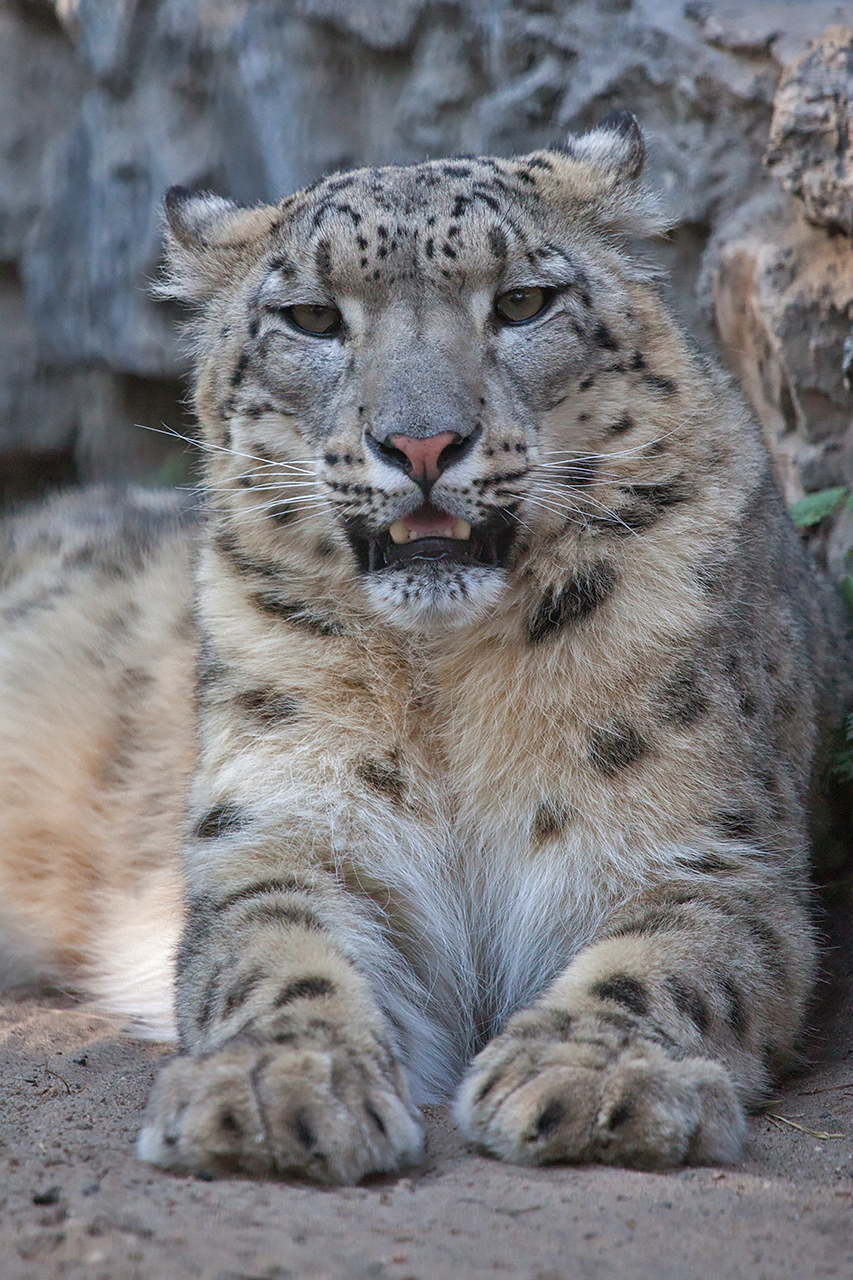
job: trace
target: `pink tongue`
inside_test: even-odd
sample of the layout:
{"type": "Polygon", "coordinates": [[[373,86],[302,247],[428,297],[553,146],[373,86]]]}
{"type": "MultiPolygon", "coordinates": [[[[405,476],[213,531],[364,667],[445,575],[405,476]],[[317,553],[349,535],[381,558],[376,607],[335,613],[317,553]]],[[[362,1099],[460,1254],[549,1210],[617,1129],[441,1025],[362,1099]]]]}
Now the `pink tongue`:
{"type": "Polygon", "coordinates": [[[450,536],[456,517],[427,506],[424,506],[408,516],[402,518],[402,522],[408,529],[422,536],[450,536]]]}

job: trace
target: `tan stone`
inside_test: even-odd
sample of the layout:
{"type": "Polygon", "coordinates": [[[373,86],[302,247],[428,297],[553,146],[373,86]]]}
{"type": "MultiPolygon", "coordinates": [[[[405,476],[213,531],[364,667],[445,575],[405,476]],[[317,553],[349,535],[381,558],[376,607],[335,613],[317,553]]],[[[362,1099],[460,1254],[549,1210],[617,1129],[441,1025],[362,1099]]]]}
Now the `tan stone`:
{"type": "Polygon", "coordinates": [[[774,190],[751,200],[720,228],[709,250],[705,275],[712,294],[717,331],[724,359],[737,377],[758,418],[774,458],[786,499],[793,502],[808,492],[846,483],[853,471],[853,401],[844,382],[843,355],[853,313],[853,244],[844,236],[829,236],[806,221],[799,202],[774,190]]]}
{"type": "Polygon", "coordinates": [[[803,200],[807,218],[813,223],[853,234],[853,26],[836,26],[828,30],[810,45],[809,51],[784,71],[775,99],[766,161],[784,187],[803,200]]]}

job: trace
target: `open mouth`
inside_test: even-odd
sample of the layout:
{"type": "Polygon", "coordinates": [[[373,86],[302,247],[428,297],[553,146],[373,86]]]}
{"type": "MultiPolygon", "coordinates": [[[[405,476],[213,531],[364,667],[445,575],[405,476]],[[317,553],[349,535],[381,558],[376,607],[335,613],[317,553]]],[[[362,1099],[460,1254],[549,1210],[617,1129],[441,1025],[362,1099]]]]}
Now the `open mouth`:
{"type": "Polygon", "coordinates": [[[498,568],[506,564],[517,526],[507,511],[498,511],[482,525],[473,526],[464,520],[425,504],[409,515],[394,522],[387,530],[375,535],[349,526],[346,531],[363,572],[374,572],[401,567],[416,568],[419,562],[433,564],[446,561],[449,567],[475,567],[498,568]]]}

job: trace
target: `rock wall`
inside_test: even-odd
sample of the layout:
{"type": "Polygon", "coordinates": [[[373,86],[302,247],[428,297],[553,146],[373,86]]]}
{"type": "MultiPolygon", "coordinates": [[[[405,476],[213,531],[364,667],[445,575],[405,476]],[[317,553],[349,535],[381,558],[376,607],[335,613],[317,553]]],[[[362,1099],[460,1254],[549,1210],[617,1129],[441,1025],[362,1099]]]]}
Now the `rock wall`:
{"type": "Polygon", "coordinates": [[[765,162],[777,181],[720,222],[707,252],[703,282],[712,299],[717,335],[724,358],[741,381],[777,461],[779,478],[790,504],[810,494],[825,493],[829,502],[804,508],[812,539],[834,576],[841,578],[853,568],[845,559],[853,541],[853,238],[853,26],[831,27],[785,69],[775,98],[765,162]]]}
{"type": "MultiPolygon", "coordinates": [[[[187,465],[173,440],[137,426],[182,428],[181,381],[187,367],[172,311],[151,301],[145,289],[158,270],[161,193],[172,183],[209,188],[246,202],[274,198],[336,167],[484,150],[506,153],[549,143],[623,106],[636,111],[649,138],[649,179],[663,191],[675,221],[674,235],[657,252],[672,276],[671,297],[703,344],[713,345],[712,321],[695,293],[703,251],[751,200],[780,185],[763,166],[780,78],[827,26],[844,18],[847,5],[814,0],[783,3],[664,0],[0,0],[0,500],[54,482],[108,478],[169,479],[187,465]]],[[[809,217],[832,182],[829,170],[815,183],[797,145],[799,123],[787,128],[778,105],[774,155],[795,203],[807,197],[809,217]]],[[[843,430],[835,419],[817,427],[814,481],[843,430]]],[[[704,277],[725,312],[727,291],[710,266],[704,277]]],[[[848,209],[839,195],[834,225],[847,229],[848,209]]],[[[836,383],[826,394],[836,413],[836,383]]],[[[822,64],[809,71],[822,84],[822,64]]]]}

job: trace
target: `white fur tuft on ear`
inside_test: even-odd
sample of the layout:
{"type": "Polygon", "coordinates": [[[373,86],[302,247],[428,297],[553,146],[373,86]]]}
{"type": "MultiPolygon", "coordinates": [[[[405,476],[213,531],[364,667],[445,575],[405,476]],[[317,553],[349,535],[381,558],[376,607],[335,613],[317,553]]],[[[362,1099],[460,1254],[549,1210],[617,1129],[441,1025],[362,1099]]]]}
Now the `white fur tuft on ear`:
{"type": "Polygon", "coordinates": [[[612,113],[591,131],[581,135],[569,135],[559,148],[573,158],[630,180],[636,180],[641,174],[645,158],[645,144],[639,124],[632,112],[622,110],[612,113]]]}
{"type": "Polygon", "coordinates": [[[281,213],[274,206],[244,207],[231,200],[208,193],[196,193],[178,185],[169,189],[164,200],[166,219],[166,269],[164,279],[153,289],[156,296],[194,303],[204,303],[248,267],[253,259],[259,241],[270,234],[281,213]]]}
{"type": "Polygon", "coordinates": [[[527,166],[539,159],[537,190],[541,197],[564,209],[577,227],[585,223],[601,232],[617,236],[646,237],[666,234],[673,222],[657,196],[639,181],[646,153],[643,136],[636,118],[630,111],[620,111],[612,114],[587,133],[568,136],[563,143],[529,157],[519,157],[519,163],[527,166]]]}
{"type": "Polygon", "coordinates": [[[203,248],[208,244],[211,236],[215,239],[218,231],[226,225],[241,208],[235,201],[206,192],[198,193],[177,185],[169,188],[164,197],[164,206],[169,229],[180,244],[186,248],[203,248]]]}

